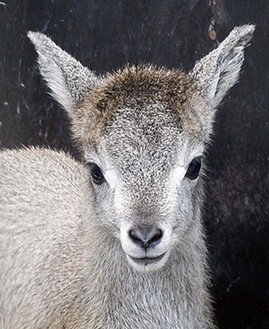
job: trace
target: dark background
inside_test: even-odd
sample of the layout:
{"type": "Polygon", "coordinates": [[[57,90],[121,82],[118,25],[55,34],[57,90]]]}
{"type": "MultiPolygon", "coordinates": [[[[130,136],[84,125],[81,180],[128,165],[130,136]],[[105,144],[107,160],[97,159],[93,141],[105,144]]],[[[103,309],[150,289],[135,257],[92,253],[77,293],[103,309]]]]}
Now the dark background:
{"type": "Polygon", "coordinates": [[[77,151],[71,146],[67,117],[47,95],[47,90],[36,68],[36,53],[26,36],[27,30],[40,31],[51,37],[55,42],[85,65],[99,73],[114,70],[128,63],[148,62],[171,68],[181,68],[187,71],[194,65],[195,61],[216,47],[237,24],[254,23],[257,27],[251,46],[247,48],[240,81],[231,91],[220,106],[215,126],[215,135],[208,155],[209,169],[207,183],[207,197],[204,215],[208,239],[210,266],[212,271],[216,316],[220,329],[258,329],[269,328],[269,204],[268,199],[269,115],[268,107],[269,91],[269,0],[112,0],[108,1],[86,0],[2,0],[0,4],[0,147],[14,148],[23,145],[46,145],[67,150],[78,156],[77,151]]]}

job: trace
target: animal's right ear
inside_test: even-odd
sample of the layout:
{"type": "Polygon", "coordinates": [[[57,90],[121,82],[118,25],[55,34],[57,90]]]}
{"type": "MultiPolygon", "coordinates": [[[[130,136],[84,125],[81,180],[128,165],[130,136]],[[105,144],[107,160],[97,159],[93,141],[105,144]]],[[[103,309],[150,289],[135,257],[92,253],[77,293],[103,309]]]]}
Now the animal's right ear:
{"type": "Polygon", "coordinates": [[[55,100],[66,110],[71,117],[72,117],[74,107],[80,102],[97,81],[98,79],[95,74],[59,47],[44,34],[36,32],[28,32],[28,36],[34,45],[38,55],[38,60],[40,72],[47,83],[55,100]]]}

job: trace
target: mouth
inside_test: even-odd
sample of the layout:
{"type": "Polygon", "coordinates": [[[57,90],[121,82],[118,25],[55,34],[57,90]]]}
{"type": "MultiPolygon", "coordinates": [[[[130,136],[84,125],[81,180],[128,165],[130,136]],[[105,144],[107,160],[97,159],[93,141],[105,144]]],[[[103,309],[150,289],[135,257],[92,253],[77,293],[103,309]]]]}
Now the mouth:
{"type": "Polygon", "coordinates": [[[133,257],[129,255],[130,259],[135,263],[138,265],[143,266],[145,266],[155,264],[162,260],[165,255],[165,253],[161,255],[156,257],[147,257],[139,258],[133,257]]]}

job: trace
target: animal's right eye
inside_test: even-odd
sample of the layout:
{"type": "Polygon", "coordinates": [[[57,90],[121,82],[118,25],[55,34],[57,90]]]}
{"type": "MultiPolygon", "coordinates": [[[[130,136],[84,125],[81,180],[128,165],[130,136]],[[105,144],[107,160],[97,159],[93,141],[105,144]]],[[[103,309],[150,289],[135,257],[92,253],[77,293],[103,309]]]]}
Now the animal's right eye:
{"type": "Polygon", "coordinates": [[[100,185],[105,182],[105,179],[101,170],[95,163],[88,163],[89,170],[93,181],[96,185],[100,185]]]}

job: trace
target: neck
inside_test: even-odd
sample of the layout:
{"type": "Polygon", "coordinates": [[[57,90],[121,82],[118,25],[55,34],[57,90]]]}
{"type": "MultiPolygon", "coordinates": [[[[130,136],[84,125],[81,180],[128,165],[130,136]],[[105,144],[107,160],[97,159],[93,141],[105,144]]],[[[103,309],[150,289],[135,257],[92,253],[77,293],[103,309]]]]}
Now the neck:
{"type": "MultiPolygon", "coordinates": [[[[210,317],[210,309],[205,277],[206,277],[204,245],[202,236],[197,236],[196,232],[189,232],[189,237],[175,247],[164,267],[157,271],[146,273],[137,272],[128,263],[119,241],[102,230],[94,233],[93,239],[88,236],[89,246],[85,249],[85,256],[88,266],[83,279],[85,296],[83,296],[83,305],[87,300],[88,306],[84,305],[85,309],[89,310],[88,318],[100,324],[100,328],[136,328],[142,329],[147,328],[211,328],[207,322],[210,317]]],[[[95,328],[99,328],[97,324],[95,328]]]]}

